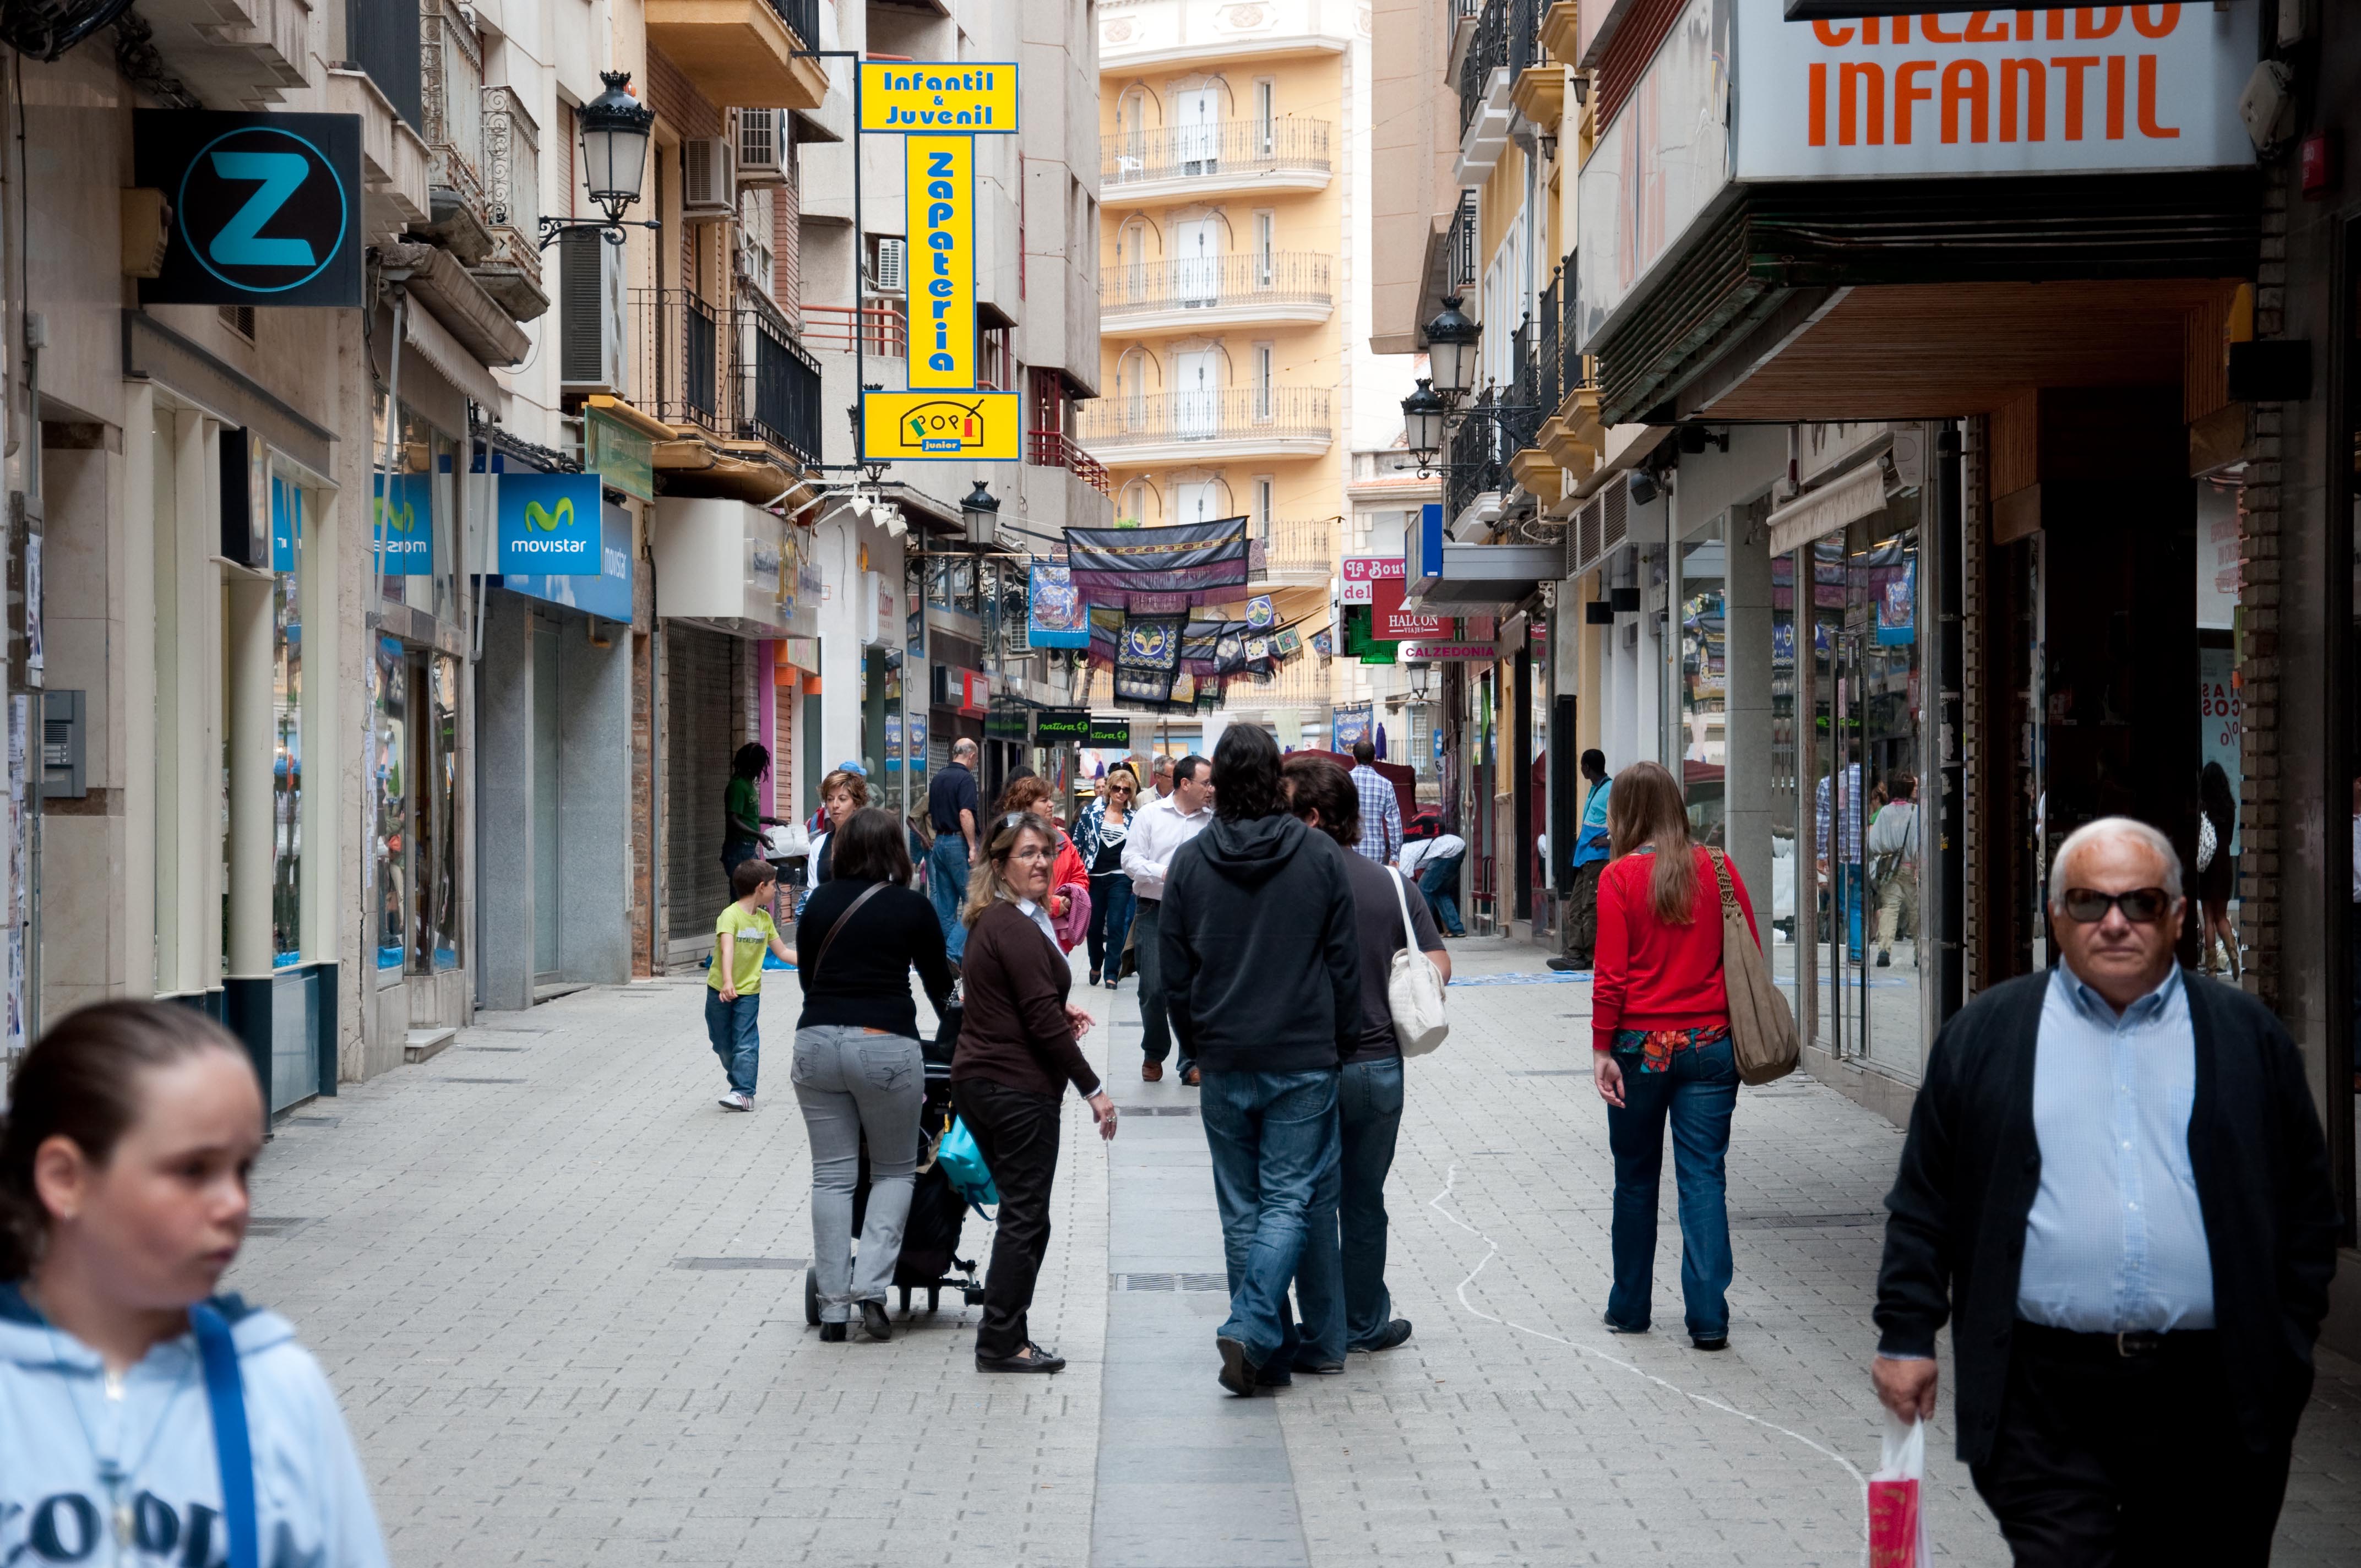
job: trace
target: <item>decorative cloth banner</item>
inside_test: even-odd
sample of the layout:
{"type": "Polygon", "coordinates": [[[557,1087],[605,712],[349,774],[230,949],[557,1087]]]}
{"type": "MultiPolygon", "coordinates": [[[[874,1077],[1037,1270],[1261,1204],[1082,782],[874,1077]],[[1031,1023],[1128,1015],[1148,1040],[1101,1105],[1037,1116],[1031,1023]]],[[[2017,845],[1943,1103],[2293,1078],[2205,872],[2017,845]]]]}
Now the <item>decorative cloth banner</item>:
{"type": "Polygon", "coordinates": [[[1333,729],[1333,746],[1339,751],[1348,751],[1354,744],[1363,740],[1373,740],[1373,705],[1368,702],[1351,705],[1340,705],[1334,708],[1333,729]]]}
{"type": "Polygon", "coordinates": [[[1268,675],[1273,672],[1271,641],[1268,636],[1251,635],[1245,640],[1245,658],[1247,668],[1259,675],[1268,675]]]}
{"type": "Polygon", "coordinates": [[[1324,629],[1312,634],[1310,641],[1313,652],[1323,657],[1333,657],[1334,650],[1334,638],[1332,630],[1324,629]]]}
{"type": "Polygon", "coordinates": [[[1302,652],[1303,643],[1301,636],[1293,628],[1286,628],[1277,632],[1271,640],[1273,652],[1280,660],[1290,660],[1299,655],[1302,652]]]}
{"type": "Polygon", "coordinates": [[[1234,621],[1224,624],[1216,643],[1215,664],[1217,674],[1227,675],[1241,673],[1246,669],[1246,623],[1234,621]]]}
{"type": "Polygon", "coordinates": [[[1217,590],[1245,586],[1248,576],[1248,519],[1239,517],[1205,522],[1148,528],[1067,529],[1066,537],[1071,580],[1086,603],[1147,610],[1139,596],[1179,595],[1178,609],[1227,597],[1217,590]]]}
{"type": "Polygon", "coordinates": [[[1123,627],[1115,661],[1118,671],[1153,671],[1169,675],[1178,669],[1184,621],[1181,616],[1141,616],[1137,614],[1126,617],[1123,627]]]}
{"type": "Polygon", "coordinates": [[[1089,662],[1093,667],[1113,668],[1115,663],[1125,617],[1123,610],[1091,608],[1087,611],[1089,626],[1089,662]]]}
{"type": "Polygon", "coordinates": [[[1159,672],[1118,666],[1114,673],[1114,691],[1117,699],[1128,703],[1162,704],[1171,699],[1175,675],[1171,671],[1159,672]]]}
{"type": "Polygon", "coordinates": [[[1247,603],[1246,616],[1247,627],[1256,630],[1264,630],[1275,624],[1276,617],[1270,595],[1260,595],[1250,598],[1247,603]]]}
{"type": "Polygon", "coordinates": [[[1184,628],[1181,655],[1182,667],[1191,674],[1202,677],[1214,674],[1216,667],[1216,647],[1224,623],[1218,620],[1191,620],[1184,628]]]}
{"type": "Polygon", "coordinates": [[[1040,560],[1030,564],[1027,599],[1027,640],[1032,648],[1087,648],[1093,641],[1087,613],[1066,567],[1040,560]]]}

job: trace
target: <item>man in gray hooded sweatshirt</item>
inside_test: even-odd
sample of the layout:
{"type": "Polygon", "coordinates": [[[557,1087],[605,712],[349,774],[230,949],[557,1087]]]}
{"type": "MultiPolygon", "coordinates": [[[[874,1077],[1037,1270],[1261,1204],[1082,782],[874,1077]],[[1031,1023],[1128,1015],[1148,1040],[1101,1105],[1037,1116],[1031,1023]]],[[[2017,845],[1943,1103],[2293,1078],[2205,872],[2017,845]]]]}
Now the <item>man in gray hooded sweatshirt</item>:
{"type": "Polygon", "coordinates": [[[1214,755],[1215,821],[1175,854],[1166,885],[1159,951],[1171,1028],[1202,1073],[1201,1113],[1211,1150],[1226,1256],[1232,1310],[1217,1335],[1223,1386],[1242,1396],[1287,1381],[1301,1347],[1323,1371],[1342,1362],[1342,1300],[1308,1290],[1301,1303],[1307,1321],[1300,1336],[1286,1302],[1313,1210],[1335,1204],[1341,1141],[1336,1102],[1341,1064],[1356,1049],[1361,1027],[1355,911],[1341,848],[1289,813],[1275,740],[1257,725],[1234,725],[1224,732],[1214,755]]]}

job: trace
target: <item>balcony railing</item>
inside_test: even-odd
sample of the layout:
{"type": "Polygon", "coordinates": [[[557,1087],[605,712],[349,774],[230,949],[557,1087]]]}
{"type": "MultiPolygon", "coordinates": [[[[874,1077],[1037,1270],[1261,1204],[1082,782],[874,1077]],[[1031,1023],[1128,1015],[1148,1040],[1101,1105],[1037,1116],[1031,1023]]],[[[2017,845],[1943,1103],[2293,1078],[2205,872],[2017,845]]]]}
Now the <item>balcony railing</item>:
{"type": "Polygon", "coordinates": [[[1257,306],[1327,306],[1333,304],[1330,256],[1311,253],[1274,252],[1267,254],[1236,253],[1190,258],[1125,266],[1101,275],[1100,291],[1102,314],[1108,316],[1257,306]]]}
{"type": "Polygon", "coordinates": [[[851,354],[858,342],[864,354],[888,358],[907,358],[906,318],[903,301],[880,299],[862,307],[805,304],[802,309],[806,323],[805,338],[807,345],[817,350],[851,354]]]}
{"type": "Polygon", "coordinates": [[[1104,496],[1111,495],[1111,483],[1106,468],[1073,439],[1056,430],[1037,430],[1028,433],[1027,461],[1032,465],[1067,468],[1091,485],[1104,496]]]}
{"type": "Polygon", "coordinates": [[[1569,252],[1562,265],[1559,286],[1562,292],[1559,343],[1560,365],[1559,393],[1561,402],[1566,394],[1592,384],[1592,372],[1588,362],[1581,351],[1574,328],[1578,318],[1577,282],[1575,254],[1569,252]]]}
{"type": "Polygon", "coordinates": [[[1451,286],[1458,290],[1472,288],[1477,280],[1476,258],[1478,236],[1477,213],[1477,192],[1472,189],[1463,189],[1453,220],[1449,239],[1451,286]]]}
{"type": "Polygon", "coordinates": [[[1323,388],[1231,388],[1219,389],[1099,400],[1083,407],[1082,441],[1093,450],[1166,444],[1326,440],[1331,436],[1330,392],[1323,388]]]}
{"type": "Polygon", "coordinates": [[[1457,85],[1461,130],[1464,135],[1488,91],[1494,71],[1505,70],[1510,82],[1542,58],[1537,35],[1543,0],[1487,0],[1477,16],[1475,36],[1461,63],[1457,85]]]}
{"type": "Polygon", "coordinates": [[[481,45],[473,26],[461,12],[456,0],[423,0],[420,7],[423,126],[419,128],[432,157],[431,184],[455,192],[480,220],[488,208],[484,177],[484,69],[481,45]]]}
{"type": "Polygon", "coordinates": [[[787,25],[806,49],[816,49],[821,47],[818,16],[818,0],[769,0],[770,6],[787,25]]]}
{"type": "Polygon", "coordinates": [[[736,351],[734,424],[739,434],[762,439],[814,464],[821,460],[821,375],[818,361],[798,343],[784,313],[758,291],[741,290],[731,344],[736,351]]]}
{"type": "MultiPolygon", "coordinates": [[[[1444,521],[1455,520],[1479,495],[1502,489],[1507,458],[1512,450],[1495,417],[1463,418],[1449,438],[1449,468],[1446,476],[1444,521]]],[[[1496,389],[1488,389],[1477,400],[1475,408],[1487,411],[1506,400],[1496,389]]]]}
{"type": "Polygon", "coordinates": [[[734,309],[717,305],[681,289],[634,291],[639,356],[631,400],[665,423],[699,427],[718,437],[764,441],[810,463],[820,460],[820,370],[776,306],[752,291],[745,291],[734,309]]]}
{"type": "Polygon", "coordinates": [[[1337,523],[1334,518],[1320,519],[1271,519],[1264,540],[1267,565],[1269,572],[1290,575],[1324,574],[1334,570],[1337,523]]]}
{"type": "Polygon", "coordinates": [[[1150,181],[1273,172],[1328,172],[1332,170],[1331,125],[1326,121],[1284,117],[1268,121],[1252,120],[1200,123],[1127,132],[1102,142],[1102,186],[1129,185],[1150,181]]]}
{"type": "Polygon", "coordinates": [[[538,228],[540,192],[538,126],[515,89],[503,85],[482,90],[483,173],[487,189],[488,218],[496,244],[496,259],[519,268],[537,284],[542,273],[538,228]]]}

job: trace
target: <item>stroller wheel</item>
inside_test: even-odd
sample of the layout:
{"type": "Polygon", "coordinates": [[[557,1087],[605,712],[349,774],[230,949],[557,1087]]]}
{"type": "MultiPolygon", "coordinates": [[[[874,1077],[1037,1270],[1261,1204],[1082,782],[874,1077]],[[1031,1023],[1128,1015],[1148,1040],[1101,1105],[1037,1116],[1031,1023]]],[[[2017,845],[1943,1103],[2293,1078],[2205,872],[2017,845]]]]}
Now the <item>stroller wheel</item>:
{"type": "Polygon", "coordinates": [[[807,1266],[806,1278],[805,1305],[807,1326],[818,1326],[820,1321],[819,1303],[818,1294],[816,1270],[807,1266]]]}

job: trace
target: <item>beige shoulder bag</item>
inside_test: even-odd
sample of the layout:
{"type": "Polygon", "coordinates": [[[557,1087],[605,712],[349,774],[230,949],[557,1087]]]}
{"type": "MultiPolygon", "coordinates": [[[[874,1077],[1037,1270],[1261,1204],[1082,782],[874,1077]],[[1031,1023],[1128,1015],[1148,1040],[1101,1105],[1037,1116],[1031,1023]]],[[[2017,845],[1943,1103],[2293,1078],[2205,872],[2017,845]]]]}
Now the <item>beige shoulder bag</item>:
{"type": "Polygon", "coordinates": [[[1708,850],[1719,887],[1723,926],[1724,975],[1735,1062],[1741,1080],[1750,1085],[1765,1083],[1792,1072],[1799,1063],[1799,1036],[1790,1006],[1774,984],[1763,952],[1754,940],[1737,901],[1727,861],[1719,850],[1708,850]]]}

